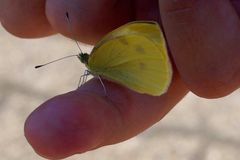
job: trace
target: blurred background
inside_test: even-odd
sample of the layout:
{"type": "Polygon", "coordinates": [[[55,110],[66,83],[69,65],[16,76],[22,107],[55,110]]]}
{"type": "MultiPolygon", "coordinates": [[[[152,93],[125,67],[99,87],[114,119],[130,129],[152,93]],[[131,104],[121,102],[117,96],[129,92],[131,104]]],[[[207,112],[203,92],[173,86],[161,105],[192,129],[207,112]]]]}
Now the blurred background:
{"type": "MultiPolygon", "coordinates": [[[[35,71],[34,66],[64,56],[77,53],[78,51],[75,43],[69,39],[59,35],[38,39],[22,39],[12,36],[0,27],[0,152],[1,160],[44,160],[35,153],[25,139],[23,130],[24,126],[24,121],[31,112],[44,101],[56,95],[75,89],[79,80],[79,76],[83,73],[84,67],[76,58],[70,58],[35,71]]],[[[69,160],[97,160],[101,159],[114,160],[200,160],[239,160],[240,154],[240,92],[239,90],[224,98],[212,100],[202,99],[190,93],[161,121],[141,134],[129,140],[122,143],[101,148],[81,155],[76,155],[66,159],[69,160]]],[[[87,52],[91,52],[91,46],[82,44],[82,49],[87,52]]]]}

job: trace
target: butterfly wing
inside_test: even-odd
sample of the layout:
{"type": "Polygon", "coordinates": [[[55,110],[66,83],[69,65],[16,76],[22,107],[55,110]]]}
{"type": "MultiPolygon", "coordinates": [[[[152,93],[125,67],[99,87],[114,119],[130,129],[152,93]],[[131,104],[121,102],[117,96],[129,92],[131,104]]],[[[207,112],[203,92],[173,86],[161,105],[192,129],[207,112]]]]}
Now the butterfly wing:
{"type": "Polygon", "coordinates": [[[163,37],[163,36],[157,23],[149,22],[133,22],[125,25],[115,30],[109,34],[104,37],[95,47],[90,55],[87,67],[94,73],[102,76],[113,81],[123,85],[135,91],[140,93],[144,93],[152,95],[160,95],[166,91],[171,81],[172,71],[167,54],[167,51],[163,37]]]}
{"type": "Polygon", "coordinates": [[[157,42],[159,46],[165,47],[165,43],[164,38],[158,24],[154,21],[135,21],[128,23],[114,30],[107,34],[96,44],[95,48],[97,48],[107,41],[108,41],[117,37],[132,34],[139,34],[143,36],[148,37],[153,41],[157,42]],[[158,33],[161,32],[160,34],[158,33]]]}

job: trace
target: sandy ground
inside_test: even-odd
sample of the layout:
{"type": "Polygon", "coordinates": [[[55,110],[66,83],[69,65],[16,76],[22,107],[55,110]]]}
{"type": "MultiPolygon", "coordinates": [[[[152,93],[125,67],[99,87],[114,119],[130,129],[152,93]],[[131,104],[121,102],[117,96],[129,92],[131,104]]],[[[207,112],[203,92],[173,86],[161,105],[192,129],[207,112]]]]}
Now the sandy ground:
{"type": "MultiPolygon", "coordinates": [[[[42,158],[35,153],[27,142],[23,133],[24,121],[31,112],[33,110],[44,101],[56,95],[75,89],[80,75],[83,70],[83,65],[80,64],[77,59],[69,59],[61,63],[55,64],[43,69],[35,70],[34,66],[40,63],[46,62],[50,60],[77,52],[76,45],[70,40],[58,35],[46,38],[30,40],[16,38],[0,28],[0,131],[0,150],[1,160],[42,160],[42,158]]],[[[240,94],[239,90],[227,97],[215,100],[209,100],[200,98],[190,93],[160,122],[138,136],[120,144],[104,147],[100,149],[80,155],[72,156],[66,160],[98,160],[102,159],[113,160],[211,160],[239,160],[240,154],[240,94]]],[[[89,46],[83,45],[83,50],[90,51],[89,46]]]]}

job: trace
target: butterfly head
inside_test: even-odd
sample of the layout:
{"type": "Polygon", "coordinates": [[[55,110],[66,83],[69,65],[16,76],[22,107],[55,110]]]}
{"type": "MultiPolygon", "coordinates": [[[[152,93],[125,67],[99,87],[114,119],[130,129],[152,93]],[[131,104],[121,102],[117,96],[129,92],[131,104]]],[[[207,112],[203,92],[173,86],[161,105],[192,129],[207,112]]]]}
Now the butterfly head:
{"type": "Polygon", "coordinates": [[[85,53],[79,53],[77,57],[78,57],[79,60],[83,63],[87,65],[88,64],[89,54],[85,53]]]}

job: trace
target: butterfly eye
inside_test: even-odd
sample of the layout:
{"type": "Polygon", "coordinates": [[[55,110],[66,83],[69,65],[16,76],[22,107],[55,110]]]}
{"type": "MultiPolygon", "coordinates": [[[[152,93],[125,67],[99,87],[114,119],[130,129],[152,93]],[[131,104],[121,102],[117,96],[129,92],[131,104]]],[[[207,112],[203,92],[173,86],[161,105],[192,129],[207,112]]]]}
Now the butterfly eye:
{"type": "Polygon", "coordinates": [[[86,53],[80,53],[78,56],[79,59],[82,63],[87,64],[88,64],[89,55],[86,53]]]}

